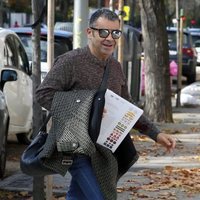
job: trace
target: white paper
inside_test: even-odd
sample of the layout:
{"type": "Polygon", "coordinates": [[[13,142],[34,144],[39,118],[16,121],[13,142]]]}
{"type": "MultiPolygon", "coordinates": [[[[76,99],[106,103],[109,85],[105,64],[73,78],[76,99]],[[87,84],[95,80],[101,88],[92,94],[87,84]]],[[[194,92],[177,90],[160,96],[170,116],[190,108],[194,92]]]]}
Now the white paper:
{"type": "Polygon", "coordinates": [[[133,104],[132,104],[110,90],[107,89],[105,96],[105,108],[107,112],[105,113],[104,114],[101,125],[100,133],[98,139],[97,138],[97,143],[109,149],[113,152],[114,152],[132,128],[144,111],[133,104]]]}

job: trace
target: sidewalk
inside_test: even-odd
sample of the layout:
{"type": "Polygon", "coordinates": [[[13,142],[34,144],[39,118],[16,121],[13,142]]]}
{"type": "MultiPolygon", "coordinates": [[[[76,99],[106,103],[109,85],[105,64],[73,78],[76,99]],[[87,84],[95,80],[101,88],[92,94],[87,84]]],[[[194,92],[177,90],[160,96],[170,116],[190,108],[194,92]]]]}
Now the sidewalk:
{"type": "Polygon", "coordinates": [[[147,151],[146,156],[141,156],[137,163],[131,168],[118,183],[119,191],[123,191],[118,194],[118,199],[122,200],[126,200],[130,199],[135,200],[153,200],[157,199],[184,200],[200,200],[200,181],[196,182],[196,178],[198,178],[200,173],[200,158],[198,154],[195,154],[200,147],[200,131],[199,133],[177,134],[175,136],[177,139],[177,147],[173,153],[169,154],[165,154],[163,149],[155,153],[155,144],[151,141],[145,141],[137,142],[136,146],[138,150],[142,150],[142,148],[146,148],[147,151]],[[153,153],[149,150],[154,149],[153,153]],[[199,185],[195,189],[195,185],[199,185]]]}
{"type": "MultiPolygon", "coordinates": [[[[196,149],[200,149],[200,117],[199,108],[174,108],[173,116],[175,123],[173,124],[158,124],[161,130],[171,131],[177,139],[177,147],[173,153],[169,154],[165,154],[164,149],[160,148],[157,152],[158,145],[156,147],[154,142],[150,140],[139,140],[135,141],[136,148],[141,154],[140,158],[136,164],[121,178],[118,184],[118,200],[127,200],[131,199],[135,200],[146,199],[150,200],[157,199],[165,194],[169,200],[175,199],[194,200],[200,199],[200,189],[197,195],[187,197],[186,192],[178,187],[165,188],[149,189],[145,189],[140,186],[146,186],[147,182],[155,181],[152,174],[156,174],[161,178],[163,176],[163,170],[167,167],[190,169],[196,168],[196,169],[200,168],[200,158],[196,153],[196,149]],[[148,176],[146,175],[148,170],[148,176]]],[[[22,174],[19,168],[19,163],[17,170],[10,176],[0,181],[0,189],[4,189],[10,191],[32,191],[32,177],[22,174]]],[[[68,174],[64,177],[57,175],[53,175],[53,192],[64,196],[68,187],[70,179],[70,175],[68,174]]],[[[12,164],[16,166],[16,163],[12,164]]],[[[161,199],[165,199],[163,196],[161,199]]]]}
{"type": "Polygon", "coordinates": [[[173,134],[177,141],[176,149],[170,154],[166,154],[163,149],[156,146],[154,142],[148,139],[135,142],[136,147],[142,155],[136,164],[124,176],[118,183],[119,189],[118,200],[126,200],[130,199],[135,200],[153,200],[157,199],[180,200],[200,200],[200,180],[196,183],[196,177],[199,177],[200,169],[200,158],[198,153],[200,149],[200,115],[199,108],[179,108],[173,107],[173,114],[174,124],[167,123],[163,124],[157,124],[161,130],[164,130],[173,134]],[[194,185],[199,185],[196,189],[194,185]]]}

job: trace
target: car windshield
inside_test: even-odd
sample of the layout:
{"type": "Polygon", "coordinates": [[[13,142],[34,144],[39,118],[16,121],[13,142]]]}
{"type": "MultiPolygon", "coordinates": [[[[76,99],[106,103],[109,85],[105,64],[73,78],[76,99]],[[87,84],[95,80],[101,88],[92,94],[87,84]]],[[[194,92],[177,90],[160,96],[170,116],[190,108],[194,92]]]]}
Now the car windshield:
{"type": "MultiPolygon", "coordinates": [[[[66,40],[67,39],[57,38],[54,41],[54,49],[55,47],[54,54],[54,58],[55,58],[60,55],[70,50],[70,49],[66,40]]],[[[25,48],[29,61],[32,61],[33,49],[32,44],[32,40],[31,35],[19,35],[22,42],[25,48]]],[[[43,62],[47,62],[47,43],[46,38],[41,38],[40,42],[41,52],[41,61],[43,62]]]]}
{"type": "MultiPolygon", "coordinates": [[[[174,45],[176,45],[176,32],[169,32],[168,35],[168,42],[169,46],[174,45]]],[[[187,38],[187,34],[183,34],[183,45],[187,45],[188,41],[187,38]]]]}

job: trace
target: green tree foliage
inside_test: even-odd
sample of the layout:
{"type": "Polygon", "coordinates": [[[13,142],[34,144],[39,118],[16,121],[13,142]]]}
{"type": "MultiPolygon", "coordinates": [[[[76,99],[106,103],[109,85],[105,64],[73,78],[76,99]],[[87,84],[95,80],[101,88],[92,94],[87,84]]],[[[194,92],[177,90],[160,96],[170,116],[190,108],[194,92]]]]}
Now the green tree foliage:
{"type": "MultiPolygon", "coordinates": [[[[180,8],[182,8],[184,12],[184,16],[186,17],[186,21],[184,22],[184,26],[187,27],[191,26],[191,21],[193,18],[196,22],[195,27],[200,27],[200,11],[199,13],[200,7],[200,1],[198,0],[194,0],[190,1],[186,0],[181,0],[180,3],[180,8]]],[[[176,18],[176,4],[175,0],[164,0],[165,7],[166,25],[168,26],[172,26],[174,25],[172,21],[172,19],[176,18]]],[[[134,26],[136,27],[140,27],[141,25],[140,13],[140,9],[138,5],[138,1],[140,0],[136,0],[135,16],[135,20],[134,26]]]]}
{"type": "Polygon", "coordinates": [[[7,2],[9,9],[10,7],[11,11],[19,12],[23,12],[30,13],[31,11],[31,0],[8,0],[8,4],[7,2]]]}
{"type": "Polygon", "coordinates": [[[65,21],[65,22],[68,21],[72,21],[73,19],[73,9],[74,1],[72,0],[56,0],[55,3],[56,8],[55,17],[55,21],[62,21],[60,22],[65,21]]]}
{"type": "MultiPolygon", "coordinates": [[[[198,0],[194,0],[190,1],[186,0],[181,0],[180,3],[180,8],[183,8],[185,17],[186,17],[185,26],[191,26],[191,21],[193,18],[196,22],[195,27],[200,27],[200,1],[198,0]]],[[[55,18],[56,16],[56,21],[72,21],[73,19],[73,12],[74,0],[55,0],[56,7],[55,18]]],[[[11,12],[22,12],[31,13],[31,0],[0,0],[6,3],[5,7],[9,8],[11,12]]],[[[176,17],[175,9],[176,11],[175,4],[175,0],[164,0],[166,11],[165,9],[166,16],[166,20],[167,26],[173,26],[172,19],[176,17]]],[[[140,10],[138,4],[138,0],[134,0],[136,1],[136,5],[134,13],[134,26],[137,27],[141,27],[140,12],[140,10]]],[[[101,7],[105,6],[106,2],[110,1],[108,0],[89,0],[89,7],[93,7],[94,8],[99,6],[101,7]]],[[[125,2],[134,1],[132,0],[126,0],[125,2]]]]}

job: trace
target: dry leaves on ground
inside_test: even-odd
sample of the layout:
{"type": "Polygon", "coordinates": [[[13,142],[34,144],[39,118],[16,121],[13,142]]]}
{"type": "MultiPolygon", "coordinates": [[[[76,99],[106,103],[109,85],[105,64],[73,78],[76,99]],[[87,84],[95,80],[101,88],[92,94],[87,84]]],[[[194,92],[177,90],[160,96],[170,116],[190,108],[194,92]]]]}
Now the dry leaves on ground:
{"type": "Polygon", "coordinates": [[[166,199],[170,200],[174,200],[178,199],[177,196],[177,191],[183,195],[184,196],[191,197],[200,193],[200,169],[191,169],[175,168],[170,166],[166,166],[161,172],[151,170],[147,170],[141,171],[136,175],[142,177],[145,179],[144,183],[140,182],[142,179],[141,177],[138,182],[136,177],[131,180],[129,180],[127,186],[126,186],[122,188],[118,188],[118,192],[122,192],[127,191],[131,192],[131,193],[130,197],[134,199],[139,199],[138,198],[151,200],[155,198],[156,197],[160,199],[161,200],[166,200],[166,199]],[[134,186],[136,187],[132,186],[131,185],[136,185],[134,186]]]}
{"type": "MultiPolygon", "coordinates": [[[[0,190],[0,200],[33,200],[32,194],[30,194],[30,193],[26,191],[18,192],[10,191],[0,190]]],[[[53,200],[64,200],[66,199],[65,195],[62,195],[58,196],[54,195],[52,199],[53,200]]]]}

